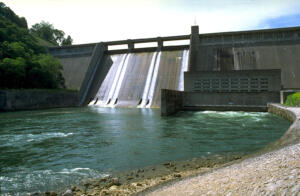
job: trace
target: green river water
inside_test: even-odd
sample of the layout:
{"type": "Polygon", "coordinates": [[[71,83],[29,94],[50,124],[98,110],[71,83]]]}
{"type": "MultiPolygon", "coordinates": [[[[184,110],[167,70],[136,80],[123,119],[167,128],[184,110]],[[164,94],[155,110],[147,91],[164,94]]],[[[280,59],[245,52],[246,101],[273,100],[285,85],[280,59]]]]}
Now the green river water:
{"type": "Polygon", "coordinates": [[[53,190],[75,184],[85,177],[93,178],[108,175],[113,171],[120,171],[160,164],[167,161],[186,160],[210,155],[237,152],[250,153],[262,148],[271,142],[281,137],[290,125],[288,121],[276,116],[266,113],[228,112],[182,112],[170,117],[160,117],[160,110],[154,109],[125,109],[86,107],[81,108],[56,109],[18,112],[0,113],[0,180],[1,193],[5,195],[23,195],[28,192],[32,192],[53,190]]]}

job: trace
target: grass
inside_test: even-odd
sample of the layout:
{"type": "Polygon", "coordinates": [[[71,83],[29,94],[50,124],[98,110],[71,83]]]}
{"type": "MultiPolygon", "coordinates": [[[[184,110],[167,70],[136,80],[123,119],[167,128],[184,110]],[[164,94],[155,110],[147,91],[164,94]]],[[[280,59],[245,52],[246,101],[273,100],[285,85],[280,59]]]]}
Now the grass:
{"type": "Polygon", "coordinates": [[[284,105],[289,106],[296,107],[300,107],[300,92],[295,92],[297,93],[294,93],[288,96],[286,101],[284,105]]]}

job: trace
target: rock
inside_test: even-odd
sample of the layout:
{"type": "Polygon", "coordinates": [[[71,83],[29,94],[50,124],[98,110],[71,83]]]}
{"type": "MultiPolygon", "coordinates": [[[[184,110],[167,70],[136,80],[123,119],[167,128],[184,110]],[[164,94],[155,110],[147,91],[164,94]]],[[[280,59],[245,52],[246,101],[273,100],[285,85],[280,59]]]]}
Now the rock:
{"type": "Polygon", "coordinates": [[[145,171],[142,169],[138,169],[137,173],[140,173],[145,171]]]}
{"type": "Polygon", "coordinates": [[[62,196],[73,196],[73,195],[72,191],[68,189],[62,196]]]}
{"type": "Polygon", "coordinates": [[[112,191],[113,191],[118,189],[119,188],[115,185],[112,186],[108,189],[112,191]]]}
{"type": "Polygon", "coordinates": [[[77,187],[76,186],[72,186],[71,189],[72,191],[76,191],[77,187]]]}
{"type": "Polygon", "coordinates": [[[98,181],[101,182],[106,182],[107,180],[107,178],[102,178],[98,181]]]}
{"type": "Polygon", "coordinates": [[[134,178],[132,177],[128,177],[127,180],[132,180],[134,178]]]}
{"type": "Polygon", "coordinates": [[[121,185],[121,183],[118,178],[112,178],[109,184],[110,186],[110,187],[114,185],[119,186],[121,185]]]}
{"type": "Polygon", "coordinates": [[[179,178],[181,177],[181,174],[174,174],[174,177],[179,178]]]}
{"type": "Polygon", "coordinates": [[[137,187],[137,183],[131,183],[131,185],[135,187],[136,185],[137,187]]]}
{"type": "Polygon", "coordinates": [[[165,166],[167,166],[174,167],[175,165],[170,162],[162,164],[165,166]]]}
{"type": "Polygon", "coordinates": [[[57,196],[58,194],[54,192],[45,192],[45,196],[57,196]]]}

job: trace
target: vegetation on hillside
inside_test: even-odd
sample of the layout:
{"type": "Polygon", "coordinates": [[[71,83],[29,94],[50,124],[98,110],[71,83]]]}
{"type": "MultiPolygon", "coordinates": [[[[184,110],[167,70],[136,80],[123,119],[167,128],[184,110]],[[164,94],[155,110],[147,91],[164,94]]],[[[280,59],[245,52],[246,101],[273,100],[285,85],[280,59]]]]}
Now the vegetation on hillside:
{"type": "MultiPolygon", "coordinates": [[[[38,32],[38,28],[36,28],[36,32],[32,32],[28,28],[26,18],[17,16],[9,7],[7,7],[4,3],[0,2],[0,88],[15,88],[64,88],[64,79],[61,74],[62,66],[58,60],[46,53],[46,49],[40,44],[43,37],[37,39],[36,36],[39,36],[38,32]]],[[[52,45],[58,45],[67,42],[68,45],[72,43],[71,37],[66,42],[62,37],[58,38],[57,37],[53,40],[47,40],[43,42],[51,41],[52,45]]],[[[61,30],[60,35],[63,36],[64,34],[61,30]]],[[[42,22],[43,25],[46,22],[42,22]]],[[[56,30],[53,27],[52,30],[56,30]]]]}
{"type": "Polygon", "coordinates": [[[43,21],[40,23],[34,24],[30,30],[30,33],[37,36],[42,39],[47,41],[57,46],[62,46],[71,45],[73,41],[73,40],[69,34],[65,39],[65,34],[62,30],[56,29],[55,29],[53,25],[47,22],[43,21]]]}
{"type": "Polygon", "coordinates": [[[299,107],[300,107],[300,92],[295,92],[297,93],[294,93],[288,96],[286,101],[285,104],[286,106],[299,107]]]}

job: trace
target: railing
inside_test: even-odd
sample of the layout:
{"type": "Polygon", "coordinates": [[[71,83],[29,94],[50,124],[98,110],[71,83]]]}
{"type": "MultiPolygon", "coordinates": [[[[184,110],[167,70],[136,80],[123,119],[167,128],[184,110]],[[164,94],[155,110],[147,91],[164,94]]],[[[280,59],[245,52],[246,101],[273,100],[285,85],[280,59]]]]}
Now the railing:
{"type": "Polygon", "coordinates": [[[189,42],[190,38],[190,35],[179,35],[181,36],[176,36],[160,37],[152,38],[136,39],[132,39],[116,41],[103,42],[107,49],[108,53],[122,53],[130,51],[131,52],[153,51],[160,50],[175,50],[189,48],[189,43],[184,44],[180,44],[179,42],[184,40],[188,42],[189,42]],[[170,45],[164,44],[168,42],[178,42],[177,45],[170,45]],[[111,46],[124,46],[126,47],[120,49],[118,48],[114,48],[111,46]],[[136,47],[137,45],[141,45],[143,47],[136,47]],[[150,48],[146,46],[150,44],[150,48]]]}

